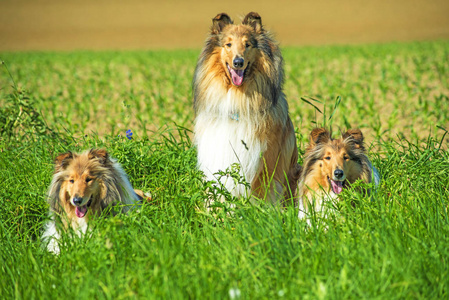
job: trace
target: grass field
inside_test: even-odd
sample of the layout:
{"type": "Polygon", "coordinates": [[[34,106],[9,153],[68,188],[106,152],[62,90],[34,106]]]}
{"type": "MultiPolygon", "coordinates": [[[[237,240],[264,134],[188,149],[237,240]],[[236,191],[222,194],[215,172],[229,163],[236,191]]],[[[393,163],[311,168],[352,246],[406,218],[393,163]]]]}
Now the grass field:
{"type": "Polygon", "coordinates": [[[112,52],[0,53],[0,88],[0,296],[8,299],[105,298],[109,299],[136,298],[215,298],[250,299],[254,298],[351,299],[447,298],[449,293],[449,167],[448,138],[444,136],[449,128],[449,41],[432,42],[385,44],[381,45],[308,47],[283,49],[286,73],[285,90],[296,129],[301,161],[308,133],[316,124],[331,126],[336,133],[349,127],[360,127],[367,137],[371,159],[382,175],[382,182],[378,191],[371,200],[350,189],[344,192],[342,201],[335,214],[328,219],[312,218],[312,227],[298,217],[294,207],[281,211],[267,205],[250,205],[246,199],[227,199],[235,204],[234,214],[222,210],[210,215],[203,207],[204,199],[225,192],[211,187],[196,169],[196,151],[191,142],[193,118],[191,80],[199,50],[112,52]],[[57,154],[69,150],[81,150],[91,147],[105,147],[121,162],[135,187],[152,192],[155,201],[126,216],[95,220],[91,235],[81,239],[65,235],[61,254],[57,257],[41,249],[39,237],[48,213],[44,195],[52,177],[52,161],[57,154]],[[124,135],[129,128],[135,133],[130,141],[124,135]]]}

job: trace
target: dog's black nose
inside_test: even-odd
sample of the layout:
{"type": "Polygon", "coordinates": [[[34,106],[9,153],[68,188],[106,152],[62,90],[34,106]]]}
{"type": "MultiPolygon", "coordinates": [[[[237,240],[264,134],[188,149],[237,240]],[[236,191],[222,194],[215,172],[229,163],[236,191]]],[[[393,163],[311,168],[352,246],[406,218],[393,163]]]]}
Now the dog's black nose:
{"type": "Polygon", "coordinates": [[[73,202],[75,205],[79,205],[83,202],[83,198],[79,197],[74,197],[73,202]]]}
{"type": "Polygon", "coordinates": [[[344,173],[343,170],[339,169],[336,169],[334,172],[334,174],[335,178],[339,179],[343,177],[344,173]]]}
{"type": "Polygon", "coordinates": [[[235,68],[242,68],[244,64],[244,59],[239,57],[238,57],[233,60],[233,64],[235,68]]]}

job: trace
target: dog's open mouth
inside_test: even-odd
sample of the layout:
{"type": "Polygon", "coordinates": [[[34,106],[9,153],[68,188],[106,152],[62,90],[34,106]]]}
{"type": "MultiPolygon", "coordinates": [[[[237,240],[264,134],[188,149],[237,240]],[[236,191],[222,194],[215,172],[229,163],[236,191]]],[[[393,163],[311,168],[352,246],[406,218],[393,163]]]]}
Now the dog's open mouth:
{"type": "Polygon", "coordinates": [[[86,205],[82,206],[76,206],[76,208],[75,212],[78,218],[83,218],[87,213],[89,207],[90,207],[92,200],[89,200],[86,205]]]}
{"type": "Polygon", "coordinates": [[[246,70],[248,69],[249,63],[247,67],[248,68],[243,69],[241,70],[237,70],[230,67],[228,63],[227,66],[227,67],[231,77],[232,83],[236,86],[241,86],[243,82],[246,72],[246,70]]]}
{"type": "Polygon", "coordinates": [[[346,180],[340,181],[335,181],[331,179],[328,176],[328,179],[330,183],[332,191],[336,194],[340,194],[345,186],[345,184],[346,180]]]}

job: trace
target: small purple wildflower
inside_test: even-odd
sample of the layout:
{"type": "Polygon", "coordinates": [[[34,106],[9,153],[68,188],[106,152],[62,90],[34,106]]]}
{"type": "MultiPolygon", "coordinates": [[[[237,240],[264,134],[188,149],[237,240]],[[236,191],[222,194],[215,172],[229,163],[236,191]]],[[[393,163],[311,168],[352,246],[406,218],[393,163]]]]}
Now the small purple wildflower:
{"type": "Polygon", "coordinates": [[[126,136],[130,141],[132,139],[133,131],[132,133],[131,129],[128,129],[126,132],[126,136]]]}

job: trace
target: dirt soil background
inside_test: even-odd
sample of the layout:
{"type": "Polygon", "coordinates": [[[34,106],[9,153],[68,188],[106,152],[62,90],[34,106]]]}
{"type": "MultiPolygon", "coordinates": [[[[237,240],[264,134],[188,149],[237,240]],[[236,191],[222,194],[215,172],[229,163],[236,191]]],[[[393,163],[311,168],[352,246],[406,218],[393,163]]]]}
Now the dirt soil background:
{"type": "Polygon", "coordinates": [[[217,13],[226,12],[237,22],[249,11],[257,11],[262,17],[263,24],[275,33],[282,46],[301,45],[350,44],[445,39],[449,38],[449,0],[313,0],[291,1],[280,0],[264,1],[236,1],[232,0],[220,1],[205,0],[191,1],[168,0],[164,1],[116,0],[79,1],[41,0],[0,0],[0,51],[59,50],[68,50],[89,49],[93,50],[116,49],[152,49],[201,48],[210,26],[211,20],[217,13]]]}

